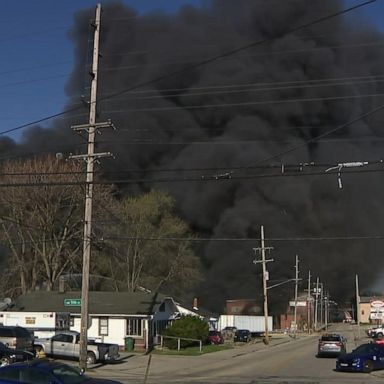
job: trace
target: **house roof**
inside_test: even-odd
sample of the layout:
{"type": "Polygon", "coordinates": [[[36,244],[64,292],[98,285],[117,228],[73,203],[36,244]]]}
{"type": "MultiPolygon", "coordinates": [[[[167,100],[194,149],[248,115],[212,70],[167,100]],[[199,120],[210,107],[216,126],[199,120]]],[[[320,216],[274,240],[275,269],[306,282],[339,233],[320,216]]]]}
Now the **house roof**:
{"type": "MultiPolygon", "coordinates": [[[[158,293],[134,292],[91,291],[88,298],[89,304],[89,314],[118,314],[141,315],[149,315],[155,313],[160,305],[167,296],[158,293]]],[[[77,291],[70,291],[62,293],[57,291],[34,291],[25,294],[16,299],[15,304],[7,311],[42,312],[60,312],[81,313],[81,306],[65,306],[64,299],[77,299],[81,298],[81,292],[77,291]]]]}

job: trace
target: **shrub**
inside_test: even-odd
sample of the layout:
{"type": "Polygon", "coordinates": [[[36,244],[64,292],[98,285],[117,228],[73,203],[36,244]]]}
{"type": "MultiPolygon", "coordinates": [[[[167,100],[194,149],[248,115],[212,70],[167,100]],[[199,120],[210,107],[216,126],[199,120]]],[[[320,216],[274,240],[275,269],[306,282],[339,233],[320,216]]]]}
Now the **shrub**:
{"type": "MultiPolygon", "coordinates": [[[[184,338],[195,339],[203,341],[207,339],[209,327],[207,322],[195,316],[184,316],[179,319],[175,320],[170,327],[169,327],[163,332],[164,336],[170,336],[184,338]]],[[[171,349],[177,349],[177,339],[169,339],[165,338],[165,346],[171,349]]],[[[187,340],[181,340],[181,347],[184,348],[194,345],[196,345],[197,341],[187,340]]]]}

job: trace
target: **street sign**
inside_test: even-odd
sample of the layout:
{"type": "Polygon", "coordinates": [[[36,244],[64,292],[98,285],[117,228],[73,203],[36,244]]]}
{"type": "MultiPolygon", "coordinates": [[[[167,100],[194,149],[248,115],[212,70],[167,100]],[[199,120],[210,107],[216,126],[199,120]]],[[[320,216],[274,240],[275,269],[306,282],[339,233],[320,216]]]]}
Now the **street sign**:
{"type": "Polygon", "coordinates": [[[295,307],[295,303],[297,306],[298,307],[305,307],[307,306],[307,302],[305,301],[300,301],[294,302],[296,301],[289,301],[289,306],[291,307],[295,307]]]}
{"type": "Polygon", "coordinates": [[[64,299],[64,306],[81,306],[81,299],[64,299]]]}

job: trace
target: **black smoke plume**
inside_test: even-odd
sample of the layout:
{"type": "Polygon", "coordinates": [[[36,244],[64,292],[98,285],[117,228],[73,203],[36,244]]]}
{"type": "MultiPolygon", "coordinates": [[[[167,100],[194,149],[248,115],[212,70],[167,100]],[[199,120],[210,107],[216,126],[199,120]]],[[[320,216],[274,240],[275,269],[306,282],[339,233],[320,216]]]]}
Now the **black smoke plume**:
{"type": "MultiPolygon", "coordinates": [[[[215,0],[202,7],[185,6],[175,14],[153,13],[142,15],[119,2],[104,6],[102,15],[99,84],[98,121],[113,120],[118,132],[104,132],[98,139],[98,149],[114,152],[115,160],[103,160],[104,173],[111,179],[139,180],[148,178],[172,180],[167,182],[120,184],[122,191],[136,193],[155,187],[167,189],[176,197],[180,213],[204,239],[259,238],[261,224],[265,229],[266,245],[275,247],[267,256],[274,259],[268,266],[271,284],[294,278],[294,255],[299,254],[301,289],[306,288],[307,271],[311,270],[313,278],[319,277],[335,301],[349,299],[354,293],[355,274],[359,274],[361,287],[380,287],[382,240],[352,238],[380,236],[383,231],[382,174],[378,172],[355,174],[342,173],[342,189],[338,184],[337,175],[316,175],[303,177],[300,163],[333,164],[355,161],[373,161],[382,158],[384,113],[380,111],[347,126],[320,140],[311,140],[358,117],[383,103],[383,34],[361,22],[357,15],[338,16],[291,33],[292,29],[343,9],[343,2],[335,0],[240,0],[215,0]],[[257,41],[263,43],[203,66],[194,66],[199,62],[257,41]],[[255,174],[278,173],[275,168],[256,168],[285,164],[285,172],[296,170],[297,177],[252,178],[255,174]],[[127,92],[123,91],[157,78],[163,79],[127,92]],[[179,181],[192,176],[198,181],[179,181]]],[[[198,295],[201,305],[221,311],[227,298],[260,298],[261,288],[260,265],[253,264],[253,260],[261,257],[252,249],[260,246],[260,241],[203,241],[199,249],[206,271],[205,283],[192,295],[198,295]]],[[[22,144],[1,140],[0,146],[5,154],[51,151],[73,152],[86,150],[70,128],[71,124],[87,123],[87,109],[80,109],[65,119],[58,119],[46,130],[36,126],[26,132],[22,144]]],[[[87,74],[90,68],[89,22],[94,16],[94,9],[78,13],[71,33],[76,51],[76,65],[66,90],[72,102],[66,108],[78,107],[82,94],[85,103],[89,97],[87,74]]],[[[284,307],[294,291],[292,283],[270,291],[270,306],[276,311],[284,307]]]]}

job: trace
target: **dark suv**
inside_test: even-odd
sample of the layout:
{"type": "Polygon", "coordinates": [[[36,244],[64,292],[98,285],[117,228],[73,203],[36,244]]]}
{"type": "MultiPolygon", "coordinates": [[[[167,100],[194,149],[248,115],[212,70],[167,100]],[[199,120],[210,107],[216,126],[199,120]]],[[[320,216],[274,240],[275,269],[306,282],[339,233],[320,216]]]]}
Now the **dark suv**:
{"type": "Polygon", "coordinates": [[[242,330],[238,330],[235,332],[234,341],[237,342],[249,342],[251,339],[251,335],[250,331],[245,329],[240,329],[242,330]]]}
{"type": "Polygon", "coordinates": [[[34,351],[33,344],[33,337],[31,333],[25,328],[17,326],[0,326],[0,341],[10,348],[26,351],[32,352],[34,351]]]}

